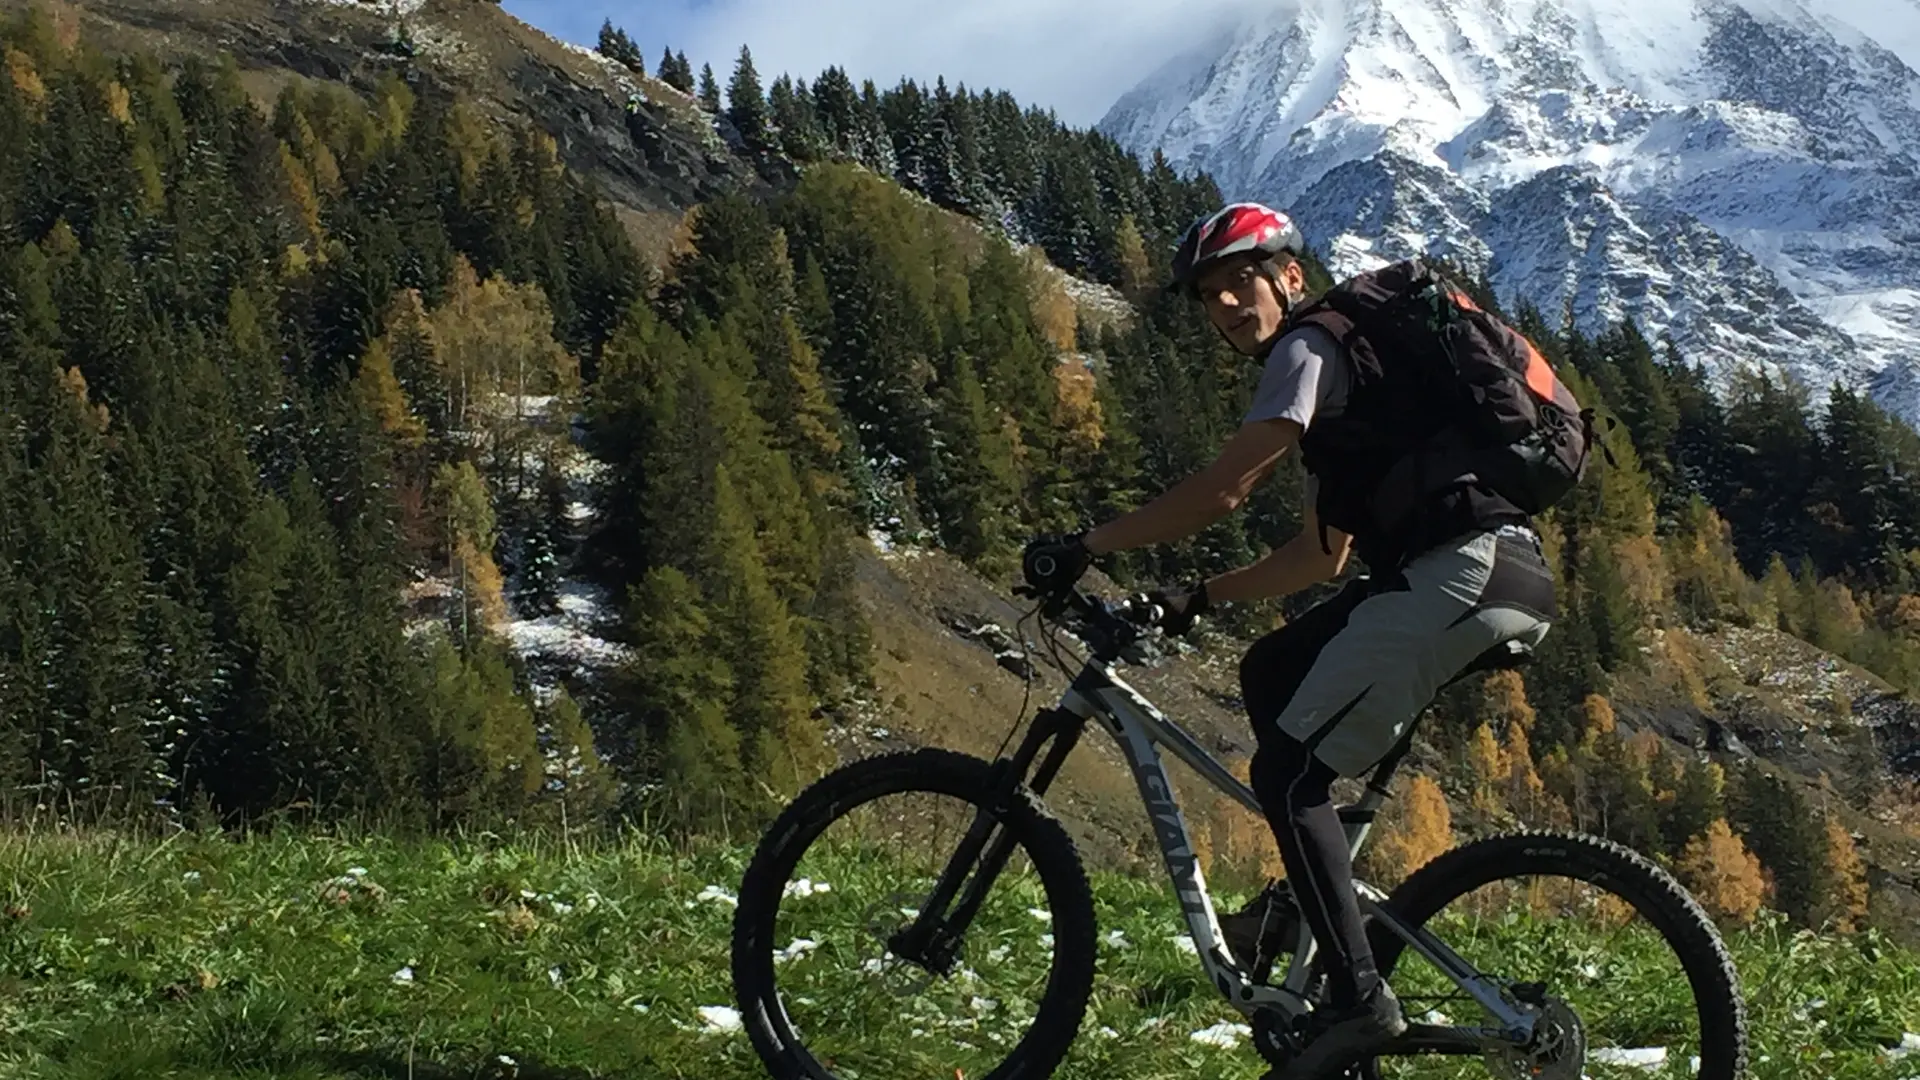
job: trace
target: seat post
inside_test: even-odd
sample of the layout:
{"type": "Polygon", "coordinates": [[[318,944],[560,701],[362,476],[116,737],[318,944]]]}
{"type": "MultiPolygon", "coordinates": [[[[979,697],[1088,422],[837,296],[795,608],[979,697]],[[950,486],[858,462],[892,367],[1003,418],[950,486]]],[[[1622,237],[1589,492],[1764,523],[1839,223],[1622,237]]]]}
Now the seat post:
{"type": "Polygon", "coordinates": [[[1361,797],[1354,803],[1340,808],[1338,814],[1349,843],[1350,854],[1357,855],[1382,805],[1391,795],[1391,783],[1400,765],[1410,751],[1412,730],[1410,726],[1408,733],[1372,771],[1361,797]]]}

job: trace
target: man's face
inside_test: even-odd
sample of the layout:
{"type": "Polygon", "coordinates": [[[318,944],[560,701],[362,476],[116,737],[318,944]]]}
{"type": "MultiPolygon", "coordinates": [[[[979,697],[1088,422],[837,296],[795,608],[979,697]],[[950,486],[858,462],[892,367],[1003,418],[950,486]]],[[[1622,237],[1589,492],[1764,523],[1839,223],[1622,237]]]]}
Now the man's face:
{"type": "MultiPolygon", "coordinates": [[[[1206,269],[1196,279],[1197,292],[1213,324],[1242,355],[1252,356],[1279,331],[1286,317],[1286,306],[1264,269],[1252,257],[1241,257],[1222,261],[1206,269]]],[[[1298,297],[1305,283],[1298,263],[1289,263],[1279,275],[1290,296],[1298,297]]]]}

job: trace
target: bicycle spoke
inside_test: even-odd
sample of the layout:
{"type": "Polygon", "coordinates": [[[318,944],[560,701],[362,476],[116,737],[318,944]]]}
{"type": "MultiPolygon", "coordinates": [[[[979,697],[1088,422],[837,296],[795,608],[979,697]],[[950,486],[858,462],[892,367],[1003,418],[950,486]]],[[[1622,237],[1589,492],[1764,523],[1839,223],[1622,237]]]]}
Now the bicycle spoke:
{"type": "MultiPolygon", "coordinates": [[[[1457,898],[1425,924],[1450,947],[1505,990],[1509,1000],[1529,1001],[1537,1017],[1538,1041],[1531,1049],[1492,1053],[1488,1057],[1382,1059],[1380,1074],[1396,1080],[1438,1080],[1471,1077],[1618,1080],[1693,1076],[1700,1042],[1697,1018],[1682,963],[1659,932],[1624,901],[1604,889],[1569,878],[1541,877],[1494,882],[1457,898]]],[[[1411,1021],[1442,1026],[1482,1026],[1492,1023],[1484,1011],[1417,953],[1406,953],[1392,979],[1411,1021]]]]}
{"type": "Polygon", "coordinates": [[[778,941],[811,942],[800,954],[779,961],[776,980],[782,1005],[811,1052],[840,1076],[984,1075],[1026,1031],[1042,999],[1053,959],[1045,894],[1023,851],[1016,850],[987,893],[948,975],[938,975],[889,951],[888,938],[913,924],[974,818],[975,807],[960,799],[914,791],[876,800],[845,815],[812,844],[791,879],[831,882],[831,891],[783,901],[776,924],[778,941]]]}

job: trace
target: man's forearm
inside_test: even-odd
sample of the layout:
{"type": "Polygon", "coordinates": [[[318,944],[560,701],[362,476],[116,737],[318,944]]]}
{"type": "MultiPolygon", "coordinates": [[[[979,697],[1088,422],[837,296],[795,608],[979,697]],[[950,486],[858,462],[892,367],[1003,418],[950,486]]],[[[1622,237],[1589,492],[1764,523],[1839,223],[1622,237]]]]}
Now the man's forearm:
{"type": "Polygon", "coordinates": [[[1097,555],[1182,540],[1212,525],[1234,509],[1234,503],[1200,474],[1179,484],[1148,504],[1089,531],[1084,538],[1088,550],[1097,555]]]}
{"type": "Polygon", "coordinates": [[[1271,552],[1263,559],[1251,565],[1222,574],[1207,581],[1207,598],[1213,602],[1241,602],[1288,595],[1337,576],[1344,563],[1344,558],[1329,558],[1321,548],[1317,536],[1303,534],[1271,552]]]}

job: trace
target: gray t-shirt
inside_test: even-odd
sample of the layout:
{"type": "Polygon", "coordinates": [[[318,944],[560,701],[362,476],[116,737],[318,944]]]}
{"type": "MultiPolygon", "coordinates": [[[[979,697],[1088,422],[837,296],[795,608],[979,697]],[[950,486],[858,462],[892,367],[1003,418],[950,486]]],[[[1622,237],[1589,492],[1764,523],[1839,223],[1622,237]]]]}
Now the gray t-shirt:
{"type": "Polygon", "coordinates": [[[1303,430],[1310,428],[1316,417],[1337,415],[1344,410],[1350,387],[1351,373],[1332,334],[1318,325],[1306,325],[1283,335],[1270,351],[1244,423],[1285,418],[1299,424],[1303,430]]]}

